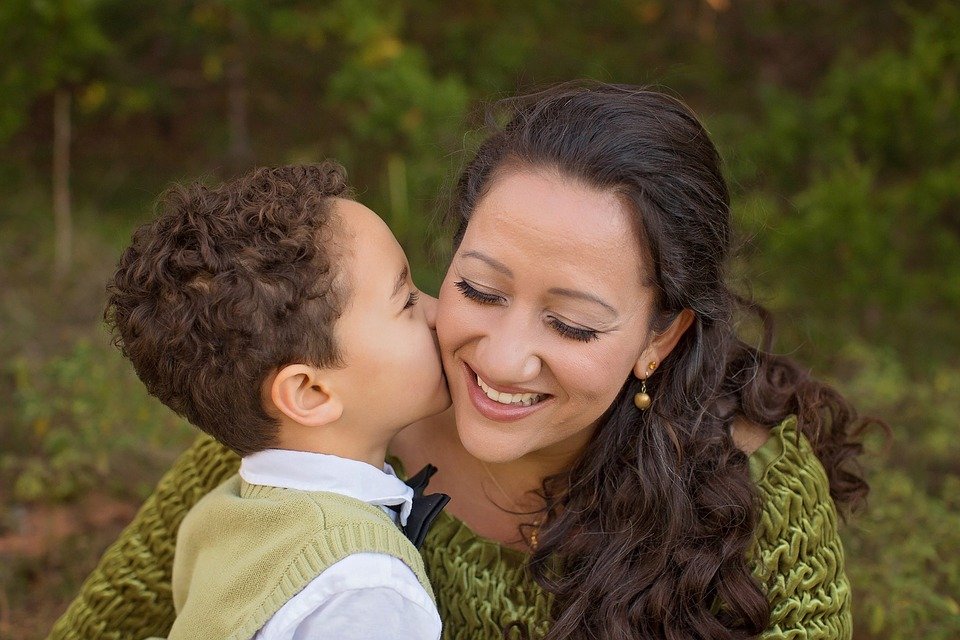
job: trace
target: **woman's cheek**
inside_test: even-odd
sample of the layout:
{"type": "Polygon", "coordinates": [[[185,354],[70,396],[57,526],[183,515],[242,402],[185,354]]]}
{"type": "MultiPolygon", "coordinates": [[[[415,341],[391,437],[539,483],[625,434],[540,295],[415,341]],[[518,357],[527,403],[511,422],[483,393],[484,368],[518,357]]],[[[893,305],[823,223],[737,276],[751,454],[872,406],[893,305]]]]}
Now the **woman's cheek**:
{"type": "MultiPolygon", "coordinates": [[[[490,330],[490,314],[485,307],[480,306],[461,298],[441,305],[438,311],[436,326],[439,344],[443,353],[451,353],[490,330]]],[[[459,292],[455,291],[449,295],[459,296],[459,292]]]]}
{"type": "Polygon", "coordinates": [[[563,385],[587,403],[599,402],[604,403],[612,402],[632,370],[633,360],[624,357],[623,352],[613,345],[605,346],[595,343],[587,343],[583,350],[570,349],[559,362],[553,373],[563,385]]]}
{"type": "Polygon", "coordinates": [[[436,328],[438,340],[441,352],[444,356],[450,354],[455,350],[458,337],[458,332],[459,328],[454,314],[448,312],[441,315],[438,313],[436,328]]]}
{"type": "Polygon", "coordinates": [[[454,299],[455,292],[445,282],[441,290],[436,320],[436,330],[442,353],[446,352],[455,340],[457,331],[460,325],[458,318],[461,313],[459,300],[454,299]]]}

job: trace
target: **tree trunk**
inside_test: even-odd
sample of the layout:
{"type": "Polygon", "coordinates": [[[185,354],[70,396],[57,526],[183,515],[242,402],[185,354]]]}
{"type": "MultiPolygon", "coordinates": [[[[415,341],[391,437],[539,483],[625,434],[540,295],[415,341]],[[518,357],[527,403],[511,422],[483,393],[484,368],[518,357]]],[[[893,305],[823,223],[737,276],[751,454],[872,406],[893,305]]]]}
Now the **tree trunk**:
{"type": "Polygon", "coordinates": [[[70,270],[72,259],[72,225],[70,183],[71,104],[72,100],[70,91],[64,88],[56,89],[54,97],[54,129],[52,179],[54,223],[54,280],[59,283],[63,281],[70,270]]]}
{"type": "Polygon", "coordinates": [[[253,154],[249,133],[247,71],[245,56],[245,50],[247,42],[247,26],[244,17],[234,12],[230,19],[230,28],[233,42],[228,52],[227,66],[228,100],[228,122],[229,134],[228,163],[231,171],[240,171],[246,169],[252,161],[253,154]]]}

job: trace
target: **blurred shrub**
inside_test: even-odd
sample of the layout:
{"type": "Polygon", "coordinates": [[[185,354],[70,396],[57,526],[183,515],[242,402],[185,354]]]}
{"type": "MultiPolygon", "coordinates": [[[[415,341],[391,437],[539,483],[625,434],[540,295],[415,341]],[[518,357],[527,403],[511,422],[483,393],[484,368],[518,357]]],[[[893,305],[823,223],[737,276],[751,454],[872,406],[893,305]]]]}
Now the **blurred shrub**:
{"type": "Polygon", "coordinates": [[[403,40],[402,30],[409,7],[387,2],[388,9],[372,14],[368,5],[345,0],[331,12],[332,27],[344,40],[350,53],[329,79],[325,108],[341,123],[331,141],[335,156],[348,167],[353,184],[377,185],[378,189],[360,198],[385,219],[407,252],[418,285],[432,292],[438,288],[440,279],[436,269],[429,263],[439,237],[431,222],[438,187],[450,171],[449,151],[458,148],[471,93],[459,74],[437,72],[424,48],[417,43],[403,40]]]}
{"type": "MultiPolygon", "coordinates": [[[[845,389],[857,403],[888,419],[894,435],[888,449],[869,460],[868,471],[872,488],[869,511],[857,519],[845,538],[848,570],[854,589],[856,636],[904,640],[917,637],[944,640],[960,637],[960,510],[960,446],[955,435],[960,408],[960,368],[942,367],[923,379],[908,375],[891,351],[872,350],[853,343],[844,349],[845,389]]],[[[884,446],[876,439],[871,439],[874,454],[884,446]]]]}
{"type": "Polygon", "coordinates": [[[960,475],[955,473],[944,476],[941,490],[935,494],[928,493],[910,474],[900,469],[878,468],[872,477],[873,492],[869,517],[862,522],[855,534],[845,538],[848,555],[848,573],[854,587],[855,626],[870,633],[855,635],[898,640],[921,638],[932,640],[950,640],[960,637],[960,563],[956,557],[960,545],[960,511],[956,496],[960,490],[960,475]]]}
{"type": "Polygon", "coordinates": [[[72,498],[97,484],[115,492],[141,494],[150,487],[130,486],[127,481],[142,476],[145,468],[162,467],[170,462],[170,452],[182,449],[196,435],[192,428],[155,399],[149,397],[129,364],[109,345],[81,339],[69,353],[37,362],[19,356],[10,363],[17,410],[0,464],[3,475],[12,478],[13,498],[18,501],[61,500],[72,498]]]}
{"type": "Polygon", "coordinates": [[[468,101],[467,87],[455,76],[438,77],[432,76],[422,49],[397,44],[387,58],[368,59],[358,55],[332,77],[328,98],[332,107],[343,113],[347,125],[334,142],[335,156],[347,165],[353,180],[382,185],[378,192],[362,195],[362,199],[386,220],[407,252],[419,286],[435,291],[439,284],[435,269],[428,268],[431,244],[438,237],[432,225],[432,211],[437,190],[450,168],[444,152],[457,146],[468,101]]]}
{"type": "Polygon", "coordinates": [[[860,61],[852,53],[840,56],[809,99],[768,86],[763,92],[760,124],[741,120],[731,145],[738,149],[731,163],[731,175],[742,191],[734,210],[749,232],[746,273],[753,274],[758,294],[776,310],[795,320],[795,328],[784,344],[814,343],[813,353],[838,353],[852,335],[892,347],[908,357],[911,367],[920,367],[930,358],[960,359],[960,342],[951,339],[960,310],[960,97],[960,6],[944,3],[929,14],[907,15],[914,28],[906,50],[886,49],[860,61]]]}

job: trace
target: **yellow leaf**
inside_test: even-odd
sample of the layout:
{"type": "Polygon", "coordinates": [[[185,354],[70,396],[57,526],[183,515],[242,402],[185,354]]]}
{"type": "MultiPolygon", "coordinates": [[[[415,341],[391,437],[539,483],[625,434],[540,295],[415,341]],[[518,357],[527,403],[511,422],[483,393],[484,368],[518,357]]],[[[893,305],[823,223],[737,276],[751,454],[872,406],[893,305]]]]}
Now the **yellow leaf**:
{"type": "Polygon", "coordinates": [[[223,59],[219,55],[213,54],[209,54],[203,58],[202,66],[204,77],[209,80],[217,80],[221,78],[223,74],[223,59]]]}
{"type": "Polygon", "coordinates": [[[948,611],[953,615],[960,615],[960,604],[954,599],[948,596],[945,599],[948,611]]]}
{"type": "Polygon", "coordinates": [[[633,12],[636,18],[643,24],[651,24],[659,20],[663,13],[664,7],[658,0],[645,0],[633,6],[633,12]]]}
{"type": "Polygon", "coordinates": [[[870,624],[871,634],[878,634],[883,629],[884,625],[885,612],[883,607],[875,604],[872,608],[870,624]]]}
{"type": "Polygon", "coordinates": [[[37,437],[42,438],[46,434],[49,429],[49,419],[45,418],[39,418],[35,420],[33,427],[34,432],[37,437]]]}
{"type": "Polygon", "coordinates": [[[393,35],[384,35],[371,42],[364,50],[361,57],[363,63],[369,66],[373,66],[393,59],[400,55],[403,48],[403,44],[398,38],[393,35]]]}
{"type": "Polygon", "coordinates": [[[94,112],[103,105],[107,97],[107,88],[105,84],[101,82],[93,82],[86,87],[79,96],[78,102],[81,110],[87,113],[94,112]]]}
{"type": "Polygon", "coordinates": [[[202,26],[208,26],[215,25],[219,23],[217,8],[211,4],[206,4],[200,3],[191,11],[191,16],[195,24],[202,26]]]}
{"type": "Polygon", "coordinates": [[[404,130],[409,131],[414,131],[422,125],[424,119],[422,110],[417,107],[413,107],[404,113],[401,118],[401,125],[404,130]]]}

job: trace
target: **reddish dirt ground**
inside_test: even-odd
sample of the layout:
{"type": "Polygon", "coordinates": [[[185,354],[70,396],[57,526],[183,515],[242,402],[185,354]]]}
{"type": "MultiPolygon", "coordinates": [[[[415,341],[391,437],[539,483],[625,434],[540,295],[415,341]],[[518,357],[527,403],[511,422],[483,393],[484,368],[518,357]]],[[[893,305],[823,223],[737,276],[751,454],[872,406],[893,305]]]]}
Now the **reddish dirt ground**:
{"type": "Polygon", "coordinates": [[[65,504],[0,505],[3,527],[0,531],[0,640],[36,640],[45,637],[53,623],[70,602],[86,575],[96,564],[103,551],[135,514],[138,505],[117,500],[103,494],[91,493],[78,502],[65,504]]]}

